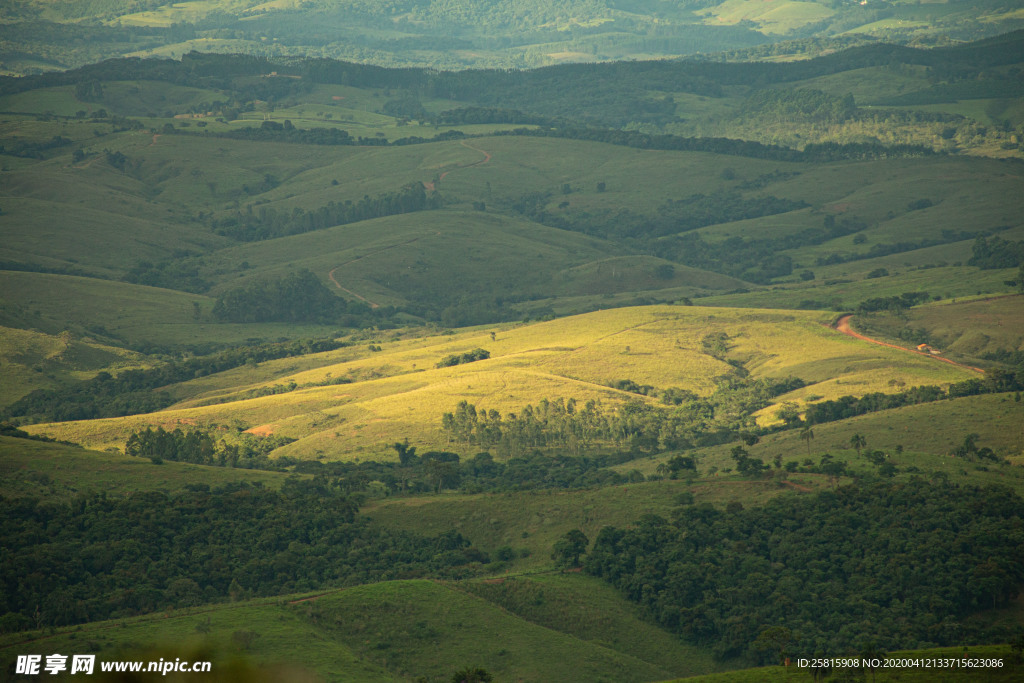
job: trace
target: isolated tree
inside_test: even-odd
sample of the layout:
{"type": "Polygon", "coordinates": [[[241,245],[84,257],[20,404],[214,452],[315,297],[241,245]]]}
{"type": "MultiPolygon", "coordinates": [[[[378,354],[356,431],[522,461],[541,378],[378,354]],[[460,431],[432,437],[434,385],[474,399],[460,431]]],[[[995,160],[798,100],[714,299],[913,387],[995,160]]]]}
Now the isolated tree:
{"type": "Polygon", "coordinates": [[[402,467],[408,466],[415,461],[416,456],[415,454],[416,448],[409,446],[409,442],[407,438],[402,442],[396,442],[390,446],[395,450],[398,456],[400,464],[402,467]]]}
{"type": "Polygon", "coordinates": [[[859,458],[861,454],[861,450],[867,446],[867,442],[865,437],[858,433],[851,436],[850,443],[851,447],[855,449],[859,458]]]}
{"type": "Polygon", "coordinates": [[[808,425],[801,430],[800,434],[800,438],[806,442],[807,448],[808,456],[810,456],[810,444],[814,437],[814,433],[812,428],[808,425]]]}
{"type": "Polygon", "coordinates": [[[552,557],[561,567],[578,567],[580,564],[580,557],[584,554],[589,543],[589,540],[583,532],[577,529],[573,529],[568,532],[554,544],[552,557]]]}

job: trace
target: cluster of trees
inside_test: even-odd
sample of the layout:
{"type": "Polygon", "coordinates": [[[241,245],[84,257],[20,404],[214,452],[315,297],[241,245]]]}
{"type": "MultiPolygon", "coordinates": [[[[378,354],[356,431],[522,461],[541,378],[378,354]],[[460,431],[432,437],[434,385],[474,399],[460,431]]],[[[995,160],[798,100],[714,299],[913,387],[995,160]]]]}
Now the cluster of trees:
{"type": "Polygon", "coordinates": [[[991,269],[1012,268],[1024,265],[1024,241],[1005,240],[995,235],[989,238],[982,236],[977,238],[972,248],[972,256],[967,264],[983,269],[991,269]]]}
{"type": "Polygon", "coordinates": [[[165,460],[185,462],[196,464],[246,469],[283,470],[296,462],[288,457],[269,458],[269,454],[274,450],[295,440],[291,438],[275,435],[260,437],[245,433],[238,435],[235,443],[229,444],[223,441],[218,441],[208,432],[197,429],[165,431],[161,426],[154,430],[148,427],[144,430],[133,432],[126,441],[125,452],[128,456],[148,458],[157,465],[165,460]]]}
{"type": "Polygon", "coordinates": [[[848,94],[844,97],[837,97],[818,90],[799,88],[801,89],[764,89],[755,91],[744,100],[739,111],[739,116],[774,121],[788,121],[830,123],[841,123],[855,116],[857,111],[853,96],[848,94]]]}
{"type": "Polygon", "coordinates": [[[308,340],[268,343],[236,347],[213,354],[185,358],[154,368],[122,371],[116,377],[106,372],[100,372],[93,378],[59,388],[35,390],[2,411],[2,418],[19,417],[26,421],[49,422],[116,417],[151,412],[167,407],[174,401],[166,392],[158,391],[161,387],[242,366],[270,360],[333,350],[347,346],[347,342],[332,340],[308,340]]]}
{"type": "Polygon", "coordinates": [[[441,425],[450,442],[465,447],[494,448],[500,455],[513,456],[535,449],[557,449],[578,455],[596,448],[624,449],[649,452],[697,447],[729,442],[757,429],[752,414],[769,405],[771,398],[803,386],[799,379],[777,380],[770,379],[752,380],[736,378],[708,397],[698,397],[684,390],[669,391],[663,403],[674,407],[658,407],[636,398],[610,410],[598,401],[590,400],[580,407],[575,399],[545,399],[535,406],[527,405],[520,412],[503,415],[498,410],[481,408],[462,400],[453,412],[443,414],[441,425]]]}
{"type": "Polygon", "coordinates": [[[763,507],[747,509],[735,503],[724,512],[707,504],[677,508],[671,521],[652,515],[643,516],[632,529],[603,528],[584,562],[585,570],[610,582],[632,600],[644,605],[663,626],[680,634],[689,642],[711,648],[719,660],[743,657],[764,662],[779,656],[845,652],[869,641],[884,649],[931,647],[1008,636],[983,632],[984,626],[967,618],[980,610],[1008,605],[1024,584],[1024,501],[1007,488],[959,487],[913,479],[902,483],[850,486],[812,496],[774,498],[763,507]],[[754,645],[768,628],[783,628],[790,636],[780,651],[766,653],[754,645]]]}
{"type": "Polygon", "coordinates": [[[630,461],[637,455],[625,452],[602,455],[573,456],[561,454],[546,454],[536,451],[498,461],[490,452],[482,451],[469,458],[461,458],[458,454],[444,451],[427,451],[420,454],[405,441],[392,444],[398,456],[398,462],[362,462],[358,463],[306,461],[296,463],[292,471],[298,473],[330,475],[345,491],[374,493],[399,494],[420,494],[452,489],[469,493],[519,491],[542,489],[573,489],[612,485],[644,480],[644,476],[637,471],[624,475],[607,468],[630,461]]]}
{"type": "Polygon", "coordinates": [[[493,135],[505,135],[562,138],[592,141],[643,149],[678,151],[701,151],[719,154],[789,162],[818,162],[928,156],[934,153],[932,149],[923,145],[905,144],[888,145],[872,142],[855,142],[847,143],[829,142],[808,144],[801,150],[781,146],[728,138],[688,137],[666,134],[655,135],[618,129],[567,125],[556,128],[521,128],[508,131],[498,131],[493,135]]]}
{"type": "Polygon", "coordinates": [[[359,302],[351,302],[336,296],[308,269],[283,275],[256,279],[242,286],[228,290],[219,295],[213,309],[213,315],[219,321],[239,323],[282,322],[305,322],[327,324],[343,324],[348,327],[362,327],[372,323],[381,317],[366,304],[359,302]]]}
{"type": "Polygon", "coordinates": [[[895,296],[871,298],[860,302],[857,307],[857,313],[891,312],[898,314],[913,306],[929,301],[931,298],[928,292],[906,292],[895,296]]]}
{"type": "Polygon", "coordinates": [[[441,204],[440,198],[435,195],[428,197],[422,183],[409,183],[396,192],[383,193],[374,197],[365,196],[358,201],[330,202],[326,205],[310,211],[297,207],[290,212],[280,212],[272,208],[260,207],[257,211],[250,205],[242,211],[214,220],[211,227],[216,233],[242,241],[256,241],[298,234],[340,225],[382,217],[438,208],[441,204]]]}
{"type": "Polygon", "coordinates": [[[199,260],[189,258],[190,253],[182,251],[176,251],[171,258],[155,262],[145,261],[139,261],[121,277],[122,281],[136,284],[173,289],[195,293],[204,293],[210,288],[210,283],[202,279],[199,274],[199,260]]]}
{"type": "Polygon", "coordinates": [[[4,561],[0,568],[0,630],[7,632],[34,627],[69,625],[250,596],[275,595],[384,580],[430,576],[456,578],[474,574],[489,558],[454,531],[431,537],[372,526],[357,517],[357,504],[331,479],[289,480],[280,491],[270,491],[257,484],[233,484],[216,489],[197,483],[178,493],[146,492],[111,499],[100,493],[65,503],[20,499],[0,499],[0,531],[4,540],[4,561]]]}
{"type": "Polygon", "coordinates": [[[490,352],[481,348],[476,348],[472,350],[461,354],[453,354],[445,357],[437,363],[437,368],[450,367],[457,365],[469,363],[481,360],[485,360],[490,358],[490,352]]]}

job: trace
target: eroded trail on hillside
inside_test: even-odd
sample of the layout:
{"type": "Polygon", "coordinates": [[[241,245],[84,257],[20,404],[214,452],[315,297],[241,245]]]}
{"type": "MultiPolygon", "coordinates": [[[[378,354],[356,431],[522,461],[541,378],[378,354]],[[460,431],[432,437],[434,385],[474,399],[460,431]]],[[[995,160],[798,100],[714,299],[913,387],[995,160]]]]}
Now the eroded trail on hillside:
{"type": "Polygon", "coordinates": [[[448,174],[455,170],[467,169],[485,164],[491,160],[492,156],[489,152],[469,144],[464,140],[459,143],[469,149],[479,152],[484,155],[484,159],[468,164],[460,165],[441,174],[436,182],[423,182],[424,188],[429,191],[434,191],[437,184],[441,182],[448,174]]]}
{"type": "MultiPolygon", "coordinates": [[[[343,267],[367,257],[419,241],[423,237],[420,236],[373,251],[367,253],[340,264],[328,272],[328,277],[331,281],[338,289],[367,304],[372,308],[379,308],[379,304],[342,286],[335,276],[336,271],[343,267]]],[[[439,235],[442,233],[438,232],[435,234],[439,235]]]]}
{"type": "Polygon", "coordinates": [[[931,359],[967,369],[984,374],[984,370],[976,367],[967,365],[929,353],[916,350],[874,339],[861,334],[853,330],[850,324],[853,314],[848,314],[839,318],[834,327],[838,332],[864,341],[891,348],[926,357],[931,359]]]}

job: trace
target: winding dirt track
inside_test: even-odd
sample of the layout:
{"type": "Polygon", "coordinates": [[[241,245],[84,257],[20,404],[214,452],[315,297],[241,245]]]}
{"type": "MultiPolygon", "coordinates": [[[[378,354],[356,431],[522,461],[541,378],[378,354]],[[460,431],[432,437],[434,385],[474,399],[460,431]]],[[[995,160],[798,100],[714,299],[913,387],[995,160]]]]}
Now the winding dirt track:
{"type": "Polygon", "coordinates": [[[362,259],[366,257],[381,253],[398,247],[413,243],[421,239],[423,237],[416,237],[411,239],[401,242],[373,251],[367,253],[345,262],[335,267],[328,273],[328,277],[338,289],[368,304],[372,308],[379,308],[379,304],[372,301],[342,286],[335,277],[335,273],[338,269],[362,259]]]}
{"type": "Polygon", "coordinates": [[[492,157],[490,153],[482,149],[472,146],[464,140],[459,143],[469,149],[479,152],[484,155],[484,159],[472,163],[458,166],[442,173],[438,178],[437,183],[433,182],[423,182],[425,190],[432,191],[436,189],[436,184],[441,182],[448,174],[455,170],[470,168],[488,163],[492,157]]]}
{"type": "Polygon", "coordinates": [[[984,370],[976,367],[963,364],[938,356],[928,353],[888,343],[871,338],[858,333],[853,330],[849,324],[853,314],[849,314],[840,317],[833,328],[839,332],[848,336],[879,345],[922,356],[938,361],[984,374],[984,370]]]}

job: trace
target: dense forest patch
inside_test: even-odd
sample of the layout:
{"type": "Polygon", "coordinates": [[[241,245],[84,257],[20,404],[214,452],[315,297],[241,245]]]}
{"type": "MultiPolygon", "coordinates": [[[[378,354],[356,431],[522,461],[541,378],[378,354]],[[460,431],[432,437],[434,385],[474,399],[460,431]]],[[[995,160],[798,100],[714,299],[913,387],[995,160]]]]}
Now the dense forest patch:
{"type": "Polygon", "coordinates": [[[769,661],[781,653],[758,651],[758,639],[769,629],[783,629],[782,654],[840,653],[872,643],[884,650],[1006,638],[964,618],[985,609],[1008,605],[1024,584],[1024,501],[1009,489],[958,487],[915,479],[897,484],[860,484],[808,497],[780,497],[755,510],[736,505],[725,511],[708,506],[682,506],[671,521],[655,516],[642,517],[633,529],[603,528],[585,562],[586,570],[611,582],[633,600],[646,606],[662,625],[681,634],[688,642],[710,646],[721,660],[744,656],[769,661]]]}

